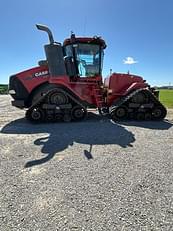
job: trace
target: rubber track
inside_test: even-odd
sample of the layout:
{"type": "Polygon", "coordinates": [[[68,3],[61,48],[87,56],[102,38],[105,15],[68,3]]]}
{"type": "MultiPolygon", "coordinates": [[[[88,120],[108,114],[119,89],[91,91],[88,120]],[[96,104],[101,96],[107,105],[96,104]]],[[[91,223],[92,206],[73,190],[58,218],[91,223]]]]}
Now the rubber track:
{"type": "Polygon", "coordinates": [[[153,94],[151,91],[145,88],[141,88],[143,89],[138,89],[134,91],[130,94],[123,98],[122,98],[117,101],[116,101],[114,105],[110,107],[110,111],[109,109],[110,114],[119,107],[124,105],[127,106],[125,105],[131,98],[132,100],[132,97],[140,92],[144,92],[146,93],[147,91],[147,94],[150,98],[150,102],[148,103],[152,103],[151,102],[155,104],[155,106],[159,106],[162,107],[165,112],[165,117],[166,115],[167,110],[166,109],[158,100],[153,94]]]}
{"type": "Polygon", "coordinates": [[[79,105],[77,106],[79,106],[85,110],[86,110],[86,109],[81,102],[74,97],[66,91],[62,90],[64,89],[59,88],[56,88],[52,89],[47,92],[41,97],[32,105],[31,106],[26,112],[26,117],[29,119],[27,115],[29,115],[29,113],[33,110],[31,109],[38,108],[42,108],[40,107],[41,105],[41,104],[45,103],[47,98],[49,95],[50,94],[51,94],[57,91],[61,92],[68,96],[73,103],[75,103],[75,106],[79,105]]]}

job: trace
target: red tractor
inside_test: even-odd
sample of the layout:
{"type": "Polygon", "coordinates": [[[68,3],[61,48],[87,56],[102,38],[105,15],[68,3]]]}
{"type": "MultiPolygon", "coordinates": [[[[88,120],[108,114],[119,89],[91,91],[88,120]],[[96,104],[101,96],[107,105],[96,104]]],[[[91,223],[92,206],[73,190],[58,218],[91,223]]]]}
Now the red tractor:
{"type": "Polygon", "coordinates": [[[21,108],[27,108],[26,117],[28,120],[37,122],[44,121],[72,121],[81,120],[86,117],[88,107],[98,108],[98,111],[102,114],[108,114],[115,121],[125,119],[150,120],[158,120],[163,119],[166,115],[166,109],[159,101],[157,91],[149,86],[142,77],[130,74],[113,73],[103,81],[102,76],[102,69],[104,50],[106,47],[105,41],[99,37],[77,37],[72,33],[70,38],[65,40],[63,44],[55,42],[52,34],[48,27],[41,25],[36,25],[38,29],[47,32],[49,37],[50,43],[44,46],[47,60],[39,61],[39,66],[16,74],[10,77],[9,86],[9,92],[13,98],[12,105],[21,108]]]}

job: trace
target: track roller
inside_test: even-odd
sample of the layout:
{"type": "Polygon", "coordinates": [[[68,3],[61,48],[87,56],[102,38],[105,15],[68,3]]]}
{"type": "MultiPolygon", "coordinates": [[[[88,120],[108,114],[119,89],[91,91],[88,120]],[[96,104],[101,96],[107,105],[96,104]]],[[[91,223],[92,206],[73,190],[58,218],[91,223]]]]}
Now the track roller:
{"type": "Polygon", "coordinates": [[[53,122],[54,120],[54,115],[52,114],[47,114],[46,119],[47,122],[53,122]]]}
{"type": "Polygon", "coordinates": [[[145,115],[145,120],[148,121],[152,120],[152,114],[148,112],[146,112],[145,115]]]}
{"type": "Polygon", "coordinates": [[[145,120],[145,114],[142,112],[138,112],[136,115],[136,119],[140,121],[145,120]]]}
{"type": "Polygon", "coordinates": [[[71,122],[72,118],[70,114],[64,114],[63,119],[64,122],[71,122]]]}
{"type": "Polygon", "coordinates": [[[57,113],[56,115],[55,113],[54,120],[57,122],[64,120],[63,119],[63,114],[59,113],[57,113]]]}

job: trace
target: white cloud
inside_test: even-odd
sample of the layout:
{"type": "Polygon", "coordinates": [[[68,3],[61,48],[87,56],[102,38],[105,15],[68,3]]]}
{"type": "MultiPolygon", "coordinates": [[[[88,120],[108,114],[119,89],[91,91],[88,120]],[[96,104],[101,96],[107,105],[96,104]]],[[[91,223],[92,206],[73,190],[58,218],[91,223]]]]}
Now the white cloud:
{"type": "Polygon", "coordinates": [[[131,57],[126,57],[123,61],[124,64],[128,64],[131,65],[139,62],[133,59],[135,58],[131,57]]]}

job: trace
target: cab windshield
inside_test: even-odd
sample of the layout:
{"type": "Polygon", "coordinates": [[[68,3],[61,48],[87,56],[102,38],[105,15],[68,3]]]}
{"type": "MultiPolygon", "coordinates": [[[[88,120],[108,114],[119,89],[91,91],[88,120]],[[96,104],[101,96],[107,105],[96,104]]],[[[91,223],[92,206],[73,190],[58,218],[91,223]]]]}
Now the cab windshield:
{"type": "Polygon", "coordinates": [[[85,77],[92,76],[101,75],[103,58],[103,51],[100,46],[101,45],[96,44],[92,44],[78,43],[79,44],[67,45],[66,48],[66,55],[68,56],[74,54],[74,59],[76,63],[76,66],[78,70],[78,72],[81,77],[85,77]]]}

